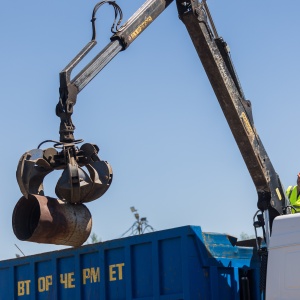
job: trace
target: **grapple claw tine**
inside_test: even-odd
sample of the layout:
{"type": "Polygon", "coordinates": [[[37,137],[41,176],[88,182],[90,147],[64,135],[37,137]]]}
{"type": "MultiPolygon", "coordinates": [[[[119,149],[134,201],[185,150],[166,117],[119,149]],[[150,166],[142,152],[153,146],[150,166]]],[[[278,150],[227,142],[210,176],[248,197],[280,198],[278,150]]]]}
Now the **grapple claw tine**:
{"type": "Polygon", "coordinates": [[[84,202],[85,196],[89,191],[89,188],[92,182],[89,176],[83,169],[78,166],[72,166],[69,164],[67,168],[63,172],[57,183],[55,190],[56,195],[61,199],[67,202],[72,203],[80,203],[84,202]],[[75,180],[74,173],[77,172],[76,178],[75,180]]]}
{"type": "Polygon", "coordinates": [[[108,162],[104,161],[96,161],[86,166],[90,173],[90,174],[94,174],[92,179],[94,184],[90,192],[87,197],[86,196],[85,202],[89,202],[97,199],[101,197],[108,189],[109,188],[112,181],[113,173],[112,174],[112,169],[108,162]]]}
{"type": "Polygon", "coordinates": [[[16,173],[17,181],[19,185],[22,194],[28,199],[28,194],[44,195],[43,180],[46,175],[53,171],[53,169],[47,161],[43,157],[43,151],[40,149],[33,149],[23,154],[20,159],[18,165],[16,173]]]}
{"type": "Polygon", "coordinates": [[[72,203],[83,203],[92,201],[97,199],[103,195],[106,192],[110,185],[112,180],[112,168],[107,162],[101,161],[97,154],[99,149],[96,145],[88,144],[84,144],[75,154],[71,151],[68,152],[69,162],[58,181],[55,190],[57,196],[67,202],[72,203]],[[87,172],[81,167],[86,167],[87,172]],[[77,161],[72,158],[76,157],[77,161]]]}

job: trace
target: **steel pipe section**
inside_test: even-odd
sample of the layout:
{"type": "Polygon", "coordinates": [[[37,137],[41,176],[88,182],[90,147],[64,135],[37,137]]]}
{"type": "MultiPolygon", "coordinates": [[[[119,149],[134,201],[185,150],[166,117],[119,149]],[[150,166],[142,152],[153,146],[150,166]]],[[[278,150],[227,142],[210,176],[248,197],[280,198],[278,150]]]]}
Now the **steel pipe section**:
{"type": "Polygon", "coordinates": [[[91,214],[85,205],[81,204],[70,204],[54,198],[44,196],[29,194],[27,198],[21,196],[14,209],[12,219],[13,230],[16,236],[20,240],[33,242],[72,246],[76,247],[82,245],[88,238],[90,234],[92,226],[92,219],[91,214]]]}

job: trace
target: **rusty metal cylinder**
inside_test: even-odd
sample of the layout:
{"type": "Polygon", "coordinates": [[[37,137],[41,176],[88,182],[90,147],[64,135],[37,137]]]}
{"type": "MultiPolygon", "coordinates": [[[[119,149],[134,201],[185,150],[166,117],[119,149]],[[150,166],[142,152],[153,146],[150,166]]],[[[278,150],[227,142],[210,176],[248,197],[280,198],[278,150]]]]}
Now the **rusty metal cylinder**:
{"type": "Polygon", "coordinates": [[[54,198],[44,196],[28,194],[28,198],[22,197],[17,203],[13,211],[12,222],[13,230],[16,236],[20,240],[33,242],[72,246],[76,247],[82,245],[88,238],[90,234],[92,226],[92,218],[90,213],[86,206],[82,204],[70,204],[54,198]]]}

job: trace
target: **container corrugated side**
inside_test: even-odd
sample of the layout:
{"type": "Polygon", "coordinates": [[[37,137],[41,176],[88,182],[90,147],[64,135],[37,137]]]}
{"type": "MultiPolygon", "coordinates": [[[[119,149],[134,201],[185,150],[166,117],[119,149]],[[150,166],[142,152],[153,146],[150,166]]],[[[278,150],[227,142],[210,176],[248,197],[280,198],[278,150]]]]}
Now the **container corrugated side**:
{"type": "Polygon", "coordinates": [[[134,299],[139,300],[162,299],[206,299],[213,300],[240,299],[240,276],[246,271],[250,274],[251,294],[252,299],[259,299],[259,261],[252,248],[239,247],[232,245],[232,239],[225,234],[202,233],[201,228],[197,226],[186,226],[182,227],[166,230],[89,245],[4,261],[0,261],[0,299],[42,299],[76,300],[95,299],[134,299]]]}

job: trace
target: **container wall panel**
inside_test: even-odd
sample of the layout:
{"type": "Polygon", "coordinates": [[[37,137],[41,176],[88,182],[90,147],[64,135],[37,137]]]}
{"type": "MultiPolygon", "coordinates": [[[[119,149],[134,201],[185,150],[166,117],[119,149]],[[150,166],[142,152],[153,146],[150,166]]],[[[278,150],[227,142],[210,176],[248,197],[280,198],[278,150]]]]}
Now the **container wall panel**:
{"type": "Polygon", "coordinates": [[[142,243],[144,244],[139,244],[131,246],[131,261],[132,283],[132,292],[133,298],[153,297],[153,268],[152,251],[152,247],[151,243],[142,243]]]}
{"type": "Polygon", "coordinates": [[[56,293],[55,284],[53,276],[52,261],[50,260],[46,260],[44,261],[36,262],[35,265],[35,275],[36,295],[36,299],[41,300],[52,298],[54,299],[56,297],[56,293]]]}
{"type": "Polygon", "coordinates": [[[106,283],[107,299],[112,300],[121,299],[125,299],[126,291],[126,281],[124,277],[125,259],[125,250],[123,246],[122,248],[110,249],[105,251],[106,271],[105,273],[106,277],[106,283]]]}
{"type": "Polygon", "coordinates": [[[11,286],[13,283],[10,279],[10,268],[4,268],[0,269],[0,300],[4,300],[7,299],[7,296],[9,297],[8,299],[12,299],[13,297],[13,288],[11,288],[11,286]]]}
{"type": "Polygon", "coordinates": [[[167,239],[159,241],[159,248],[160,258],[159,262],[160,268],[160,280],[161,286],[160,290],[162,295],[166,295],[177,294],[182,292],[182,267],[181,246],[181,242],[180,238],[175,238],[171,239],[167,239]]]}
{"type": "Polygon", "coordinates": [[[81,256],[81,272],[80,277],[82,285],[81,290],[81,295],[82,299],[97,299],[97,296],[101,295],[100,294],[100,281],[103,279],[101,278],[100,261],[99,252],[95,252],[91,253],[83,254],[81,256]]]}

